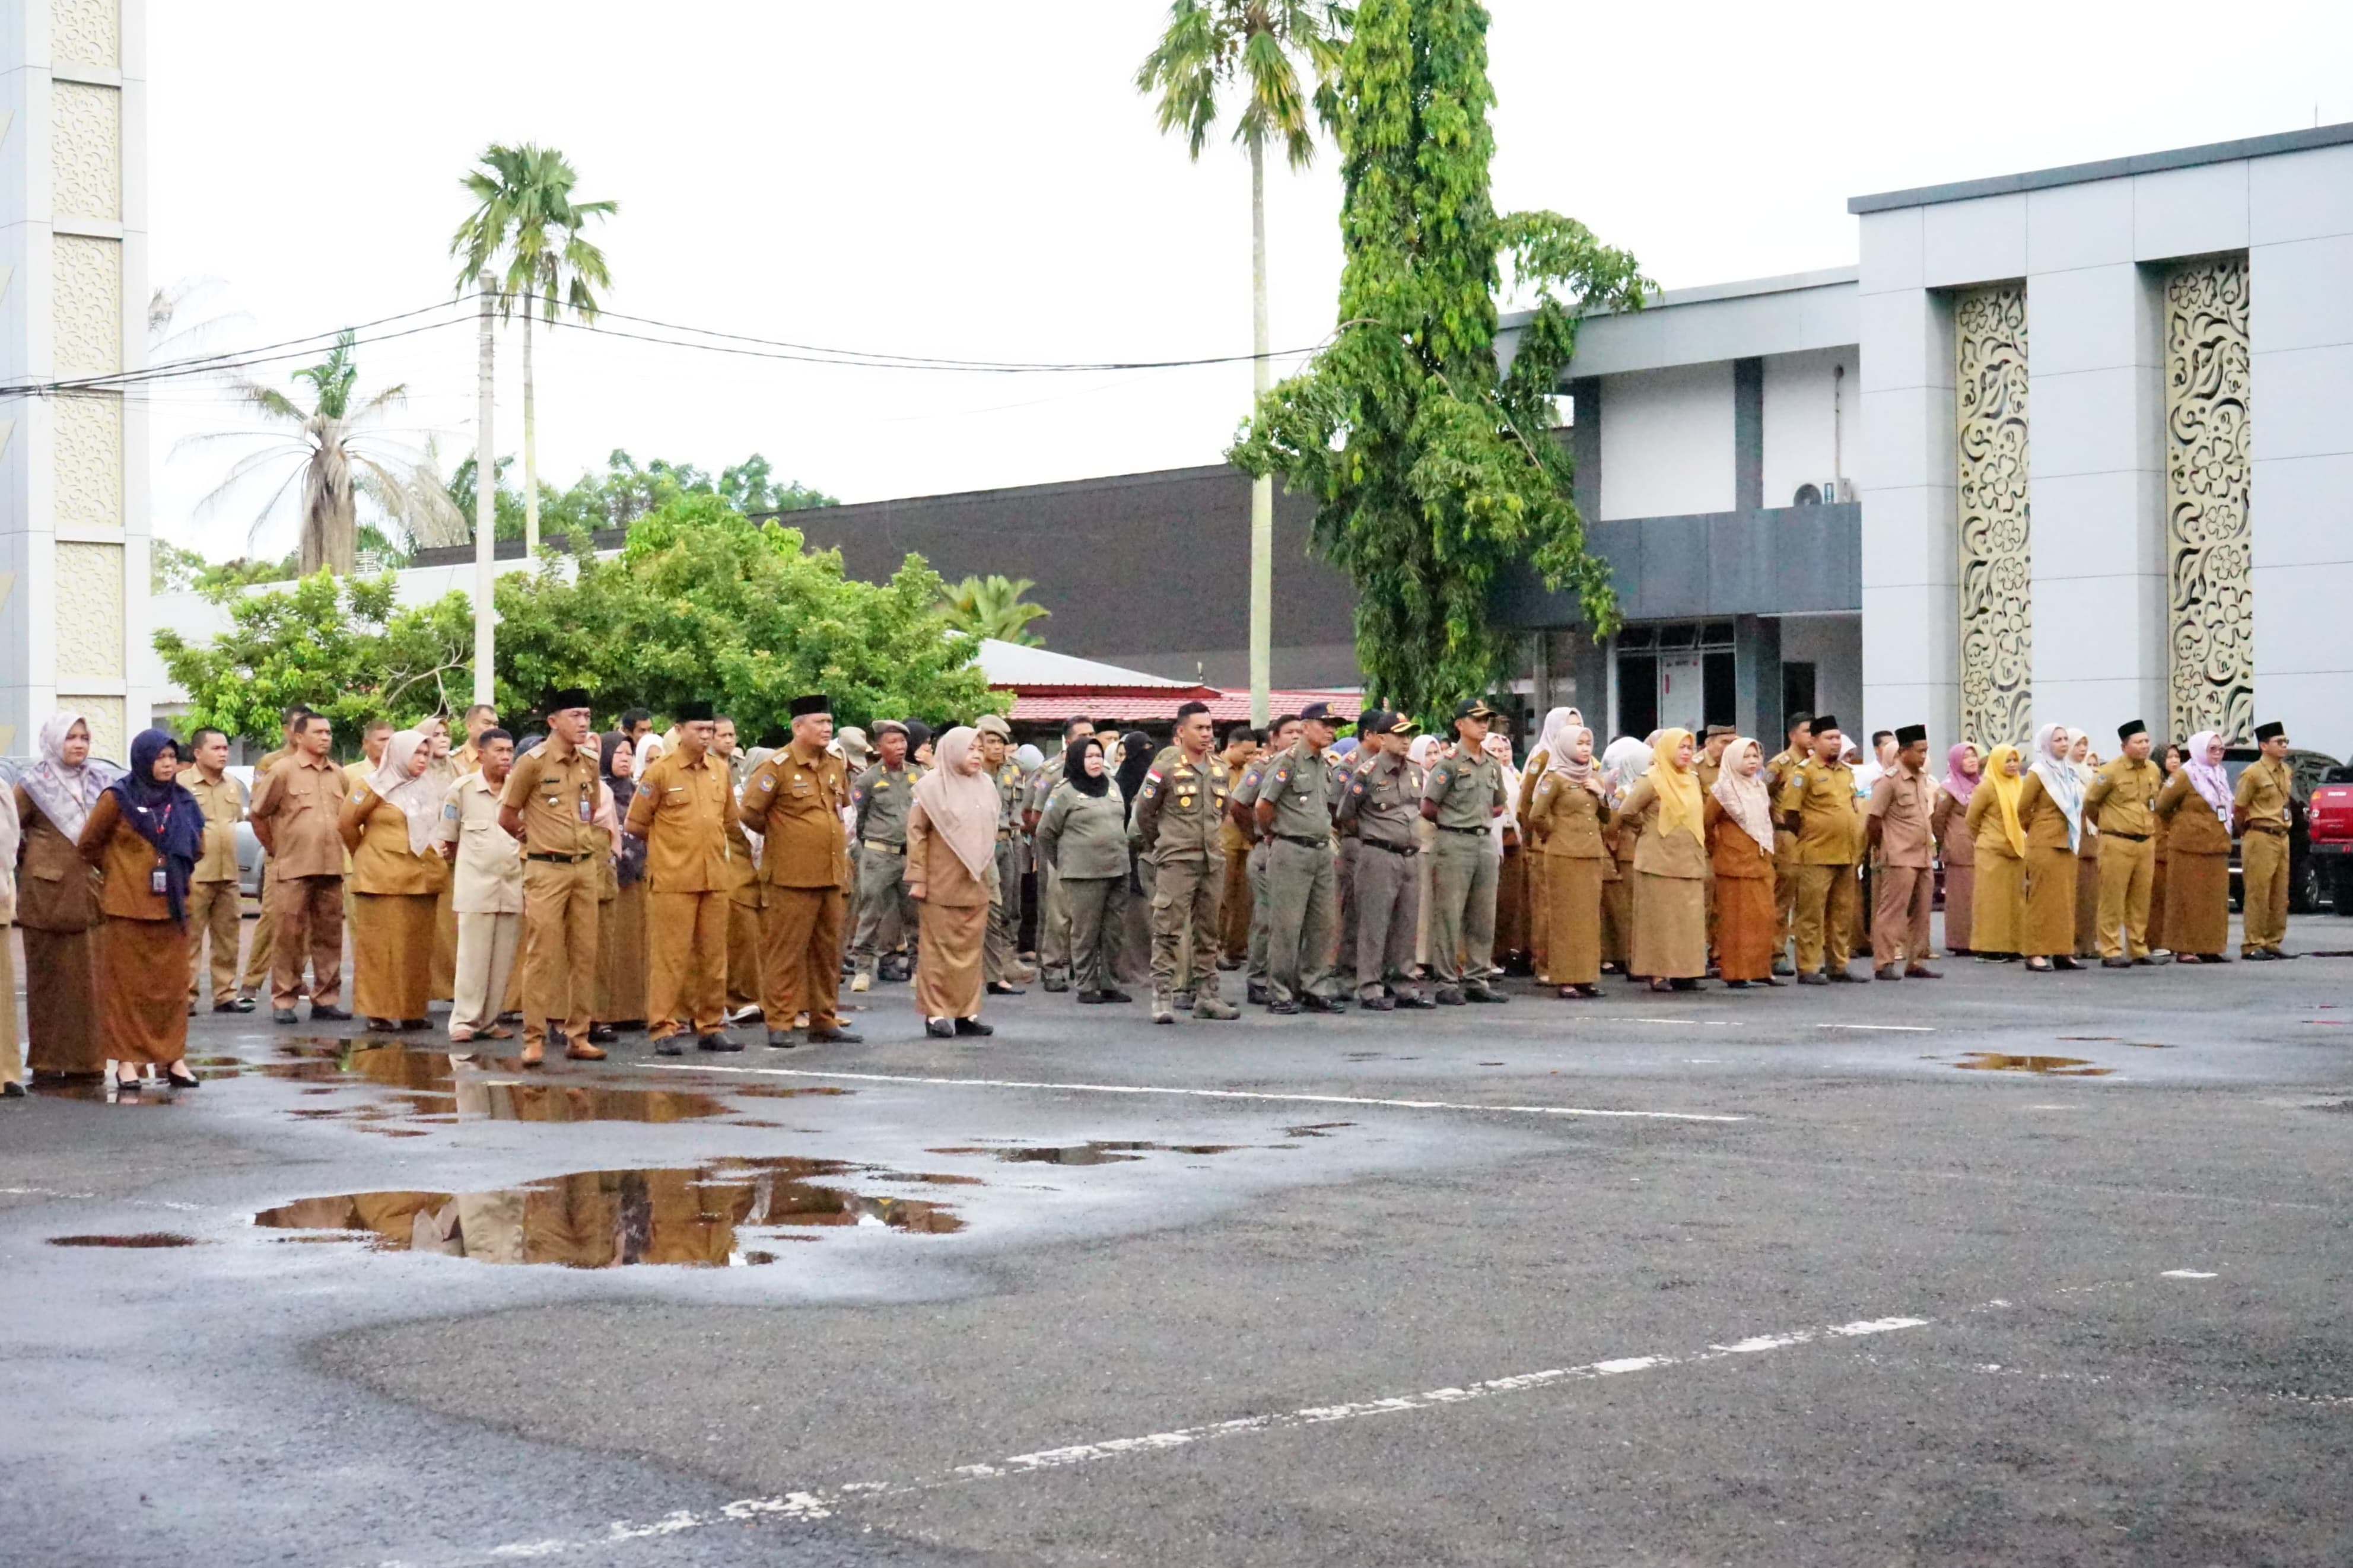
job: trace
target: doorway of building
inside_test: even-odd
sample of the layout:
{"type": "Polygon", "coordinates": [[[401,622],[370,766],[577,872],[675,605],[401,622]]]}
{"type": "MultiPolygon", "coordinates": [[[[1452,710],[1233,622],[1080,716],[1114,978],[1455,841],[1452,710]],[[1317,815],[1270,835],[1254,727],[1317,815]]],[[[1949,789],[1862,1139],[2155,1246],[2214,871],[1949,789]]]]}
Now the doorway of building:
{"type": "Polygon", "coordinates": [[[1641,738],[1662,728],[1683,728],[1699,736],[1708,724],[1735,724],[1737,707],[1736,661],[1731,621],[1630,626],[1620,631],[1616,645],[1618,734],[1641,738]]]}
{"type": "Polygon", "coordinates": [[[1785,661],[1782,665],[1782,700],[1781,710],[1785,727],[1800,716],[1810,717],[1815,713],[1817,666],[1811,661],[1785,661]]]}

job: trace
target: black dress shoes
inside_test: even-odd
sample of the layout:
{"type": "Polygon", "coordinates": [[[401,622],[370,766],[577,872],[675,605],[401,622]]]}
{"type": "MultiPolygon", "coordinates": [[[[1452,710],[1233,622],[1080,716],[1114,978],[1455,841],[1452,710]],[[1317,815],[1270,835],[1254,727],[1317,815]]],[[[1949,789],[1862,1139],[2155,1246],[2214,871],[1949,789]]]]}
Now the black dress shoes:
{"type": "Polygon", "coordinates": [[[1026,994],[1026,988],[1013,985],[1001,981],[990,983],[986,988],[989,995],[1009,996],[1026,994]]]}
{"type": "Polygon", "coordinates": [[[705,1052],[719,1053],[740,1052],[744,1048],[743,1042],[731,1038],[722,1031],[698,1036],[696,1042],[697,1049],[705,1052]]]}
{"type": "Polygon", "coordinates": [[[928,1037],[938,1038],[954,1038],[957,1033],[956,1021],[945,1018],[927,1018],[925,1022],[925,1031],[928,1037]]]}
{"type": "Polygon", "coordinates": [[[983,1037],[993,1036],[994,1027],[974,1016],[954,1020],[953,1034],[962,1037],[983,1037]]]}
{"type": "Polygon", "coordinates": [[[825,1029],[813,1028],[807,1033],[810,1044],[863,1044],[863,1037],[861,1034],[840,1027],[825,1029]]]}
{"type": "Polygon", "coordinates": [[[314,1005],[311,1007],[309,1016],[311,1021],[350,1021],[353,1016],[349,1011],[331,1005],[314,1005]]]}

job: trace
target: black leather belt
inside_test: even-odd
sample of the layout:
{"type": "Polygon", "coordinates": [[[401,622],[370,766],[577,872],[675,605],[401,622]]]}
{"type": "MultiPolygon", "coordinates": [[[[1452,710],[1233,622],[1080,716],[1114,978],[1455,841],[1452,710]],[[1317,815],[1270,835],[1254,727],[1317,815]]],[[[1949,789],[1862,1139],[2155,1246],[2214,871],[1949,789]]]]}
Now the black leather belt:
{"type": "Polygon", "coordinates": [[[2111,830],[2105,835],[2116,839],[2135,842],[2147,842],[2150,836],[2131,834],[2111,830]]]}
{"type": "Polygon", "coordinates": [[[2246,825],[2246,831],[2284,836],[2291,832],[2287,826],[2266,823],[2251,823],[2246,825]]]}
{"type": "Polygon", "coordinates": [[[562,864],[575,864],[591,859],[596,852],[592,851],[575,855],[527,852],[525,857],[527,860],[562,864]]]}
{"type": "Polygon", "coordinates": [[[1440,831],[1469,836],[1472,835],[1484,836],[1491,830],[1487,826],[1463,827],[1442,824],[1434,824],[1440,831]]]}
{"type": "Polygon", "coordinates": [[[1282,834],[1274,834],[1273,837],[1296,845],[1311,848],[1328,847],[1330,841],[1326,838],[1282,834]]]}
{"type": "Polygon", "coordinates": [[[1361,843],[1366,847],[1384,851],[1397,856],[1409,857],[1419,855],[1419,847],[1410,845],[1401,845],[1369,839],[1361,839],[1361,843]]]}

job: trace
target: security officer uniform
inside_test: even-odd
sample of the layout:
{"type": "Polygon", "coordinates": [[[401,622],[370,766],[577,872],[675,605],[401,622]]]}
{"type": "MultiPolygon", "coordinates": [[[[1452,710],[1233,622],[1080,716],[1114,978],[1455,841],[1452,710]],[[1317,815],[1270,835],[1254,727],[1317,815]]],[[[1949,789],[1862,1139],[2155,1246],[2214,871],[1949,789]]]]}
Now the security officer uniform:
{"type": "MultiPolygon", "coordinates": [[[[524,858],[523,939],[524,1066],[540,1061],[550,1021],[560,1021],[568,1058],[601,1060],[605,1053],[588,1041],[595,992],[601,868],[612,851],[609,835],[594,821],[599,781],[597,763],[589,752],[554,735],[517,760],[501,794],[501,804],[520,815],[524,858]]],[[[587,692],[574,690],[558,693],[549,703],[549,711],[590,706],[587,692]]]]}
{"type": "MultiPolygon", "coordinates": [[[[270,979],[274,921],[269,914],[271,891],[275,881],[274,858],[264,855],[260,895],[262,912],[259,919],[237,984],[239,999],[250,999],[269,984],[270,979]]],[[[293,753],[291,744],[286,744],[264,753],[254,764],[250,776],[257,790],[277,763],[293,753]]]]}
{"type": "Polygon", "coordinates": [[[864,991],[875,977],[878,952],[895,951],[916,924],[913,902],[906,892],[904,876],[906,828],[913,785],[924,771],[910,760],[894,769],[878,762],[860,773],[850,785],[855,833],[860,850],[855,897],[856,922],[850,954],[857,976],[852,988],[864,991]]]}
{"type": "MultiPolygon", "coordinates": [[[[1437,826],[1429,935],[1430,964],[1440,984],[1436,1000],[1442,1005],[1507,1000],[1491,983],[1500,858],[1493,846],[1492,822],[1507,803],[1504,775],[1497,760],[1466,742],[1427,773],[1422,811],[1437,826]]],[[[1491,719],[1493,711],[1476,698],[1464,700],[1456,706],[1455,718],[1491,719]]]]}
{"type": "MultiPolygon", "coordinates": [[[[1268,989],[1271,1012],[1336,1011],[1345,1006],[1333,976],[1338,919],[1336,873],[1330,815],[1335,763],[1327,749],[1317,748],[1305,735],[1277,756],[1261,776],[1255,808],[1271,837],[1266,879],[1270,907],[1268,989]]],[[[1318,702],[1303,710],[1302,720],[1328,723],[1327,709],[1318,702]]]]}
{"type": "MultiPolygon", "coordinates": [[[[2154,963],[2147,940],[2156,863],[2157,801],[2166,781],[2157,762],[2121,755],[2102,766],[2084,794],[2083,806],[2098,828],[2097,946],[2105,967],[2154,963]]],[[[2128,743],[2134,735],[2147,733],[2147,726],[2137,721],[2120,727],[2120,740],[2128,743]]]]}
{"type": "MultiPolygon", "coordinates": [[[[1008,986],[1028,976],[1018,958],[1018,941],[1020,915],[1020,838],[1018,816],[1024,784],[1022,772],[1008,753],[991,776],[999,801],[994,858],[996,877],[983,950],[984,986],[1008,986]]],[[[979,734],[994,734],[1010,745],[1010,726],[1001,715],[982,715],[973,726],[979,734]]]]}
{"type": "MultiPolygon", "coordinates": [[[[761,915],[762,1004],[770,1047],[787,1048],[793,1044],[790,1032],[797,1014],[808,1013],[810,1042],[857,1042],[860,1037],[841,1027],[838,1005],[843,921],[849,871],[843,810],[851,792],[841,760],[797,738],[764,760],[746,780],[740,812],[745,828],[765,836],[760,872],[767,895],[761,915]]],[[[794,700],[793,717],[829,712],[828,699],[814,695],[794,700]]]]}
{"type": "MultiPolygon", "coordinates": [[[[1037,931],[1038,952],[1042,988],[1050,993],[1069,991],[1071,957],[1071,914],[1059,891],[1059,879],[1051,867],[1040,861],[1038,868],[1041,905],[1037,931]]],[[[1030,780],[1023,805],[1024,825],[1033,832],[1055,787],[1061,782],[1065,762],[1076,739],[1066,739],[1063,750],[1045,763],[1030,780]]],[[[1116,765],[1112,755],[1106,752],[1106,766],[1116,765]]]]}
{"type": "MultiPolygon", "coordinates": [[[[719,1051],[735,1044],[724,1037],[727,941],[732,887],[739,871],[730,829],[737,827],[738,813],[731,779],[722,761],[707,752],[689,761],[683,744],[660,755],[640,778],[625,823],[626,831],[646,841],[649,1034],[660,1056],[681,1054],[675,1037],[690,1026],[702,1048],[719,1051]]],[[[681,708],[681,724],[711,717],[708,704],[681,708]]]]}
{"type": "MultiPolygon", "coordinates": [[[[2234,793],[2233,820],[2242,833],[2242,958],[2273,961],[2285,956],[2280,949],[2285,933],[2288,899],[2290,812],[2293,776],[2284,759],[2262,756],[2242,773],[2234,793]]],[[[2254,731],[2258,743],[2284,737],[2284,725],[2271,721],[2254,731]]]]}
{"type": "Polygon", "coordinates": [[[1256,826],[1254,809],[1264,777],[1273,763],[1274,752],[1265,752],[1250,763],[1235,784],[1229,802],[1229,818],[1250,841],[1246,859],[1246,879],[1250,894],[1251,917],[1247,947],[1246,996],[1252,1004],[1263,1005],[1269,1000],[1267,990],[1269,900],[1266,881],[1270,840],[1256,826]]]}
{"type": "MultiPolygon", "coordinates": [[[[1857,871],[1863,825],[1856,810],[1852,771],[1841,761],[1826,763],[1809,756],[1788,772],[1775,802],[1777,816],[1797,819],[1793,854],[1795,879],[1794,931],[1800,984],[1856,980],[1848,971],[1860,894],[1857,871]],[[1827,948],[1828,974],[1823,973],[1827,948]]],[[[1825,728],[1835,728],[1835,721],[1827,717],[1816,722],[1825,728]]]]}
{"type": "Polygon", "coordinates": [[[1354,959],[1356,929],[1354,879],[1357,869],[1359,843],[1355,817],[1342,823],[1337,814],[1356,777],[1358,768],[1372,760],[1359,741],[1358,746],[1345,757],[1330,752],[1329,794],[1325,814],[1333,821],[1335,838],[1335,900],[1337,936],[1335,986],[1344,985],[1354,959]]]}
{"type": "Polygon", "coordinates": [[[1239,1011],[1219,996],[1216,960],[1223,878],[1222,827],[1233,784],[1224,759],[1209,751],[1197,761],[1177,746],[1160,751],[1138,791],[1130,811],[1129,841],[1155,868],[1151,910],[1155,1024],[1174,1024],[1178,991],[1189,991],[1196,1019],[1227,1020],[1239,1017],[1239,1011]],[[1189,945],[1189,979],[1181,972],[1189,945]]]}
{"type": "MultiPolygon", "coordinates": [[[[1400,752],[1373,757],[1361,754],[1335,814],[1343,831],[1353,830],[1358,847],[1353,887],[1355,910],[1353,952],[1345,940],[1340,956],[1343,968],[1354,963],[1358,1002],[1372,1011],[1436,1005],[1411,980],[1419,914],[1418,835],[1419,806],[1426,783],[1420,768],[1400,752]]],[[[1414,724],[1403,716],[1373,710],[1360,718],[1359,735],[1396,736],[1400,746],[1414,724]]]]}

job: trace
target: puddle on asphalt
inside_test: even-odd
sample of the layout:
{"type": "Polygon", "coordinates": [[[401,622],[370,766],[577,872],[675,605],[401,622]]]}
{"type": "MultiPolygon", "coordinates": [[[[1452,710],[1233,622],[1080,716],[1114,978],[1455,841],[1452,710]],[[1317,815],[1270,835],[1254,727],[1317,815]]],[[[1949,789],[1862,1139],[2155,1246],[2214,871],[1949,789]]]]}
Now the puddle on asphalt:
{"type": "Polygon", "coordinates": [[[2115,1068],[2094,1066],[2084,1059],[2066,1057],[2011,1055],[1974,1051],[1952,1065],[1964,1069],[2014,1072],[2045,1076],[2087,1077],[2110,1075],[2115,1068]]]}
{"type": "Polygon", "coordinates": [[[2142,1041],[2128,1041],[2124,1043],[2134,1048],[2162,1049],[2175,1048],[2170,1043],[2142,1041]]]}
{"type": "Polygon", "coordinates": [[[2054,1037],[2061,1042],[2078,1042],[2086,1043],[2116,1042],[2120,1040],[2120,1037],[2105,1036],[2064,1036],[2054,1037]]]}
{"type": "Polygon", "coordinates": [[[1291,1138],[1326,1137],[1334,1131],[1354,1127],[1356,1123],[1349,1121],[1335,1121],[1324,1123],[1306,1124],[1285,1129],[1284,1136],[1291,1138]]]}
{"type": "Polygon", "coordinates": [[[96,1234],[54,1237],[47,1238],[47,1245],[67,1247],[100,1247],[142,1249],[176,1248],[202,1245],[195,1237],[162,1231],[115,1235],[96,1234]]]}
{"type": "MultiPolygon", "coordinates": [[[[663,1264],[698,1267],[754,1266],[776,1260],[767,1245],[817,1238],[781,1233],[785,1227],[875,1226],[935,1236],[961,1231],[965,1223],[941,1203],[859,1193],[810,1178],[871,1173],[844,1161],[778,1157],[716,1160],[694,1167],[586,1171],[480,1193],[379,1192],[310,1198],[262,1211],[252,1223],[264,1229],[338,1233],[329,1239],[362,1240],[373,1250],[428,1252],[501,1264],[541,1264],[579,1268],[663,1264]]],[[[881,1179],[929,1181],[934,1178],[885,1173],[881,1179]]]]}
{"type": "Polygon", "coordinates": [[[952,1155],[987,1155],[1005,1163],[1041,1163],[1070,1166],[1095,1165],[1140,1160],[1146,1152],[1168,1152],[1196,1155],[1219,1155],[1245,1146],[1234,1144],[1174,1145],[1152,1142],[1093,1141],[1080,1144],[1058,1146],[957,1146],[930,1149],[926,1152],[952,1155]]]}

